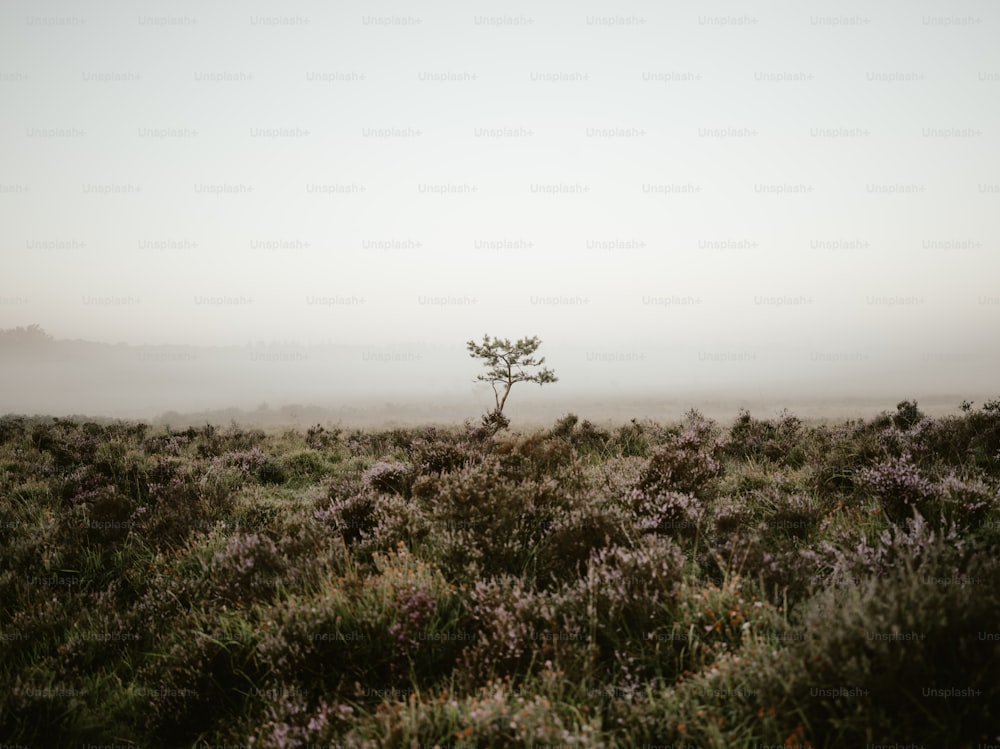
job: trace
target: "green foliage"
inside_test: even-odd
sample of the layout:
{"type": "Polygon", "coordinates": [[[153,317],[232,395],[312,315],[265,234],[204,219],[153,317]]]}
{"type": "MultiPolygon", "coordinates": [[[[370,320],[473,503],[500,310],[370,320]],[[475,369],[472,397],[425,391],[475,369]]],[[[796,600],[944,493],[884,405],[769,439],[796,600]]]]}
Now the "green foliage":
{"type": "Polygon", "coordinates": [[[475,380],[490,383],[495,395],[495,409],[483,416],[483,426],[494,432],[509,427],[509,421],[502,412],[513,385],[519,382],[531,382],[542,385],[559,381],[554,372],[544,365],[546,358],[533,356],[542,343],[538,337],[522,338],[513,343],[508,339],[492,338],[485,334],[482,343],[478,344],[472,339],[466,345],[471,357],[481,359],[488,373],[478,375],[475,380]],[[540,367],[536,372],[530,369],[540,367]],[[502,396],[498,386],[503,389],[502,396]]]}
{"type": "Polygon", "coordinates": [[[864,741],[958,745],[976,742],[996,728],[1000,709],[1000,690],[993,670],[1000,657],[1000,640],[985,635],[996,631],[1000,615],[1000,567],[991,553],[958,551],[941,536],[917,560],[903,555],[898,566],[884,576],[865,579],[858,586],[831,587],[817,595],[802,614],[801,629],[805,637],[786,652],[778,667],[781,677],[760,684],[765,703],[800,714],[817,746],[849,745],[864,741]],[[941,696],[950,688],[962,696],[941,696]]]}
{"type": "Polygon", "coordinates": [[[729,433],[729,440],[725,451],[728,456],[756,461],[765,460],[795,468],[804,464],[807,458],[802,439],[803,425],[799,419],[784,412],[777,421],[756,419],[751,416],[749,411],[743,409],[731,427],[729,433]]]}
{"type": "Polygon", "coordinates": [[[479,427],[269,433],[208,425],[179,432],[140,424],[18,417],[0,417],[0,680],[0,733],[9,743],[36,746],[114,743],[149,747],[248,744],[259,747],[453,745],[704,746],[918,744],[959,747],[999,742],[1000,700],[994,672],[1000,657],[1000,567],[1000,400],[935,419],[903,400],[894,412],[832,426],[807,426],[788,414],[764,421],[743,413],[726,430],[694,411],[674,425],[638,420],[604,430],[570,413],[546,430],[501,436],[479,427]]]}

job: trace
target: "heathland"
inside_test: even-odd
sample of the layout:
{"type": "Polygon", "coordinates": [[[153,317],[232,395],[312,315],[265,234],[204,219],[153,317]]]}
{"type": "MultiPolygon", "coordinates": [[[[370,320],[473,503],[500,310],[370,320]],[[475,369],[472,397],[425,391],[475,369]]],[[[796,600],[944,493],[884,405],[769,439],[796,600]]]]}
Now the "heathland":
{"type": "Polygon", "coordinates": [[[953,415],[929,417],[911,400],[871,418],[811,425],[788,413],[765,419],[744,412],[725,425],[693,410],[676,423],[639,420],[603,427],[569,414],[545,429],[495,431],[478,425],[371,430],[325,426],[281,431],[209,424],[181,429],[135,422],[5,416],[0,424],[0,737],[22,747],[103,745],[128,747],[695,746],[717,747],[972,746],[1000,743],[1000,401],[957,404],[953,415]]]}

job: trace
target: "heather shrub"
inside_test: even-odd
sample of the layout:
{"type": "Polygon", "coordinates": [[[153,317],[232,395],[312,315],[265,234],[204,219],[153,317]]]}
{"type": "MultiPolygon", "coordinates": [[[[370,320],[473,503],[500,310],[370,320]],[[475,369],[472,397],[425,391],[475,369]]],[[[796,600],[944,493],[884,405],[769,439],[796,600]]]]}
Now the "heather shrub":
{"type": "Polygon", "coordinates": [[[935,430],[935,420],[929,417],[923,417],[905,429],[891,423],[887,426],[881,427],[876,436],[878,445],[883,456],[897,459],[906,458],[912,460],[921,467],[929,468],[940,461],[939,456],[933,454],[927,450],[928,437],[935,430]]]}
{"type": "Polygon", "coordinates": [[[83,465],[69,469],[65,469],[61,476],[54,482],[58,489],[59,496],[64,500],[64,505],[72,506],[102,487],[108,486],[107,478],[103,476],[91,465],[83,465]]]}
{"type": "Polygon", "coordinates": [[[955,526],[938,527],[938,523],[930,523],[918,512],[900,524],[893,524],[881,530],[873,540],[863,535],[859,538],[845,534],[835,546],[826,550],[828,558],[832,560],[825,583],[836,585],[856,585],[859,580],[871,577],[884,577],[897,568],[907,564],[917,570],[932,549],[941,545],[949,545],[957,552],[965,548],[965,543],[955,526]]]}
{"type": "Polygon", "coordinates": [[[0,624],[3,632],[11,636],[0,638],[0,653],[3,657],[1,662],[20,671],[28,667],[37,653],[53,653],[64,638],[68,629],[81,610],[86,608],[87,596],[80,591],[79,576],[47,570],[39,570],[29,575],[16,575],[4,572],[2,582],[6,601],[19,602],[20,606],[0,609],[0,624]],[[69,582],[61,593],[53,595],[51,590],[56,586],[49,586],[39,583],[39,579],[50,579],[55,577],[69,582]]]}
{"type": "Polygon", "coordinates": [[[409,497],[414,478],[414,473],[411,465],[397,461],[390,461],[380,460],[365,472],[362,478],[362,486],[376,492],[389,493],[409,497]]]}
{"type": "Polygon", "coordinates": [[[350,571],[313,595],[294,595],[261,613],[268,626],[258,646],[259,658],[280,685],[299,685],[309,698],[347,694],[356,681],[374,690],[406,688],[412,675],[418,674],[430,684],[450,673],[463,641],[443,634],[462,631],[466,617],[464,599],[435,566],[416,559],[403,546],[386,555],[375,555],[375,572],[367,576],[350,571]]]}
{"type": "Polygon", "coordinates": [[[256,749],[285,749],[292,747],[337,746],[334,740],[348,728],[355,716],[353,707],[341,703],[329,704],[322,698],[315,702],[304,698],[300,691],[283,688],[261,690],[266,700],[260,719],[250,730],[247,746],[256,749]]]}
{"type": "Polygon", "coordinates": [[[78,529],[83,532],[72,534],[77,536],[79,543],[85,545],[94,544],[112,546],[121,543],[135,526],[138,520],[146,510],[145,506],[137,507],[130,497],[118,492],[114,485],[102,487],[77,495],[64,517],[64,523],[68,531],[72,532],[78,529]]]}
{"type": "Polygon", "coordinates": [[[534,559],[537,547],[550,532],[555,520],[569,510],[573,501],[561,491],[558,482],[552,479],[537,482],[528,480],[514,481],[509,477],[510,469],[499,460],[493,459],[441,476],[437,494],[426,502],[426,510],[435,521],[430,541],[442,566],[451,579],[469,581],[482,576],[502,574],[524,574],[529,579],[535,579],[536,565],[534,559]]]}
{"type": "MultiPolygon", "coordinates": [[[[636,696],[626,690],[615,690],[621,697],[609,702],[604,713],[606,730],[623,746],[662,745],[680,747],[754,747],[767,746],[798,747],[823,746],[812,742],[797,710],[778,710],[761,688],[761,683],[780,678],[774,663],[782,658],[787,643],[801,640],[809,634],[789,626],[780,612],[768,604],[736,592],[735,603],[730,592],[727,601],[722,598],[723,590],[706,590],[710,603],[706,613],[708,619],[721,608],[726,615],[736,611],[735,619],[743,619],[738,636],[734,631],[732,641],[740,640],[735,647],[716,648],[714,656],[701,669],[685,671],[673,684],[650,684],[636,696]]],[[[714,624],[695,627],[694,632],[706,626],[714,633],[714,624]]]]}
{"type": "Polygon", "coordinates": [[[820,528],[829,509],[829,505],[813,495],[791,492],[771,490],[757,494],[751,500],[756,513],[769,533],[796,537],[804,539],[820,528]]]}
{"type": "MultiPolygon", "coordinates": [[[[346,498],[359,493],[363,492],[363,477],[368,468],[363,462],[352,458],[344,463],[337,473],[327,478],[324,482],[324,486],[326,493],[326,498],[333,500],[346,498]]],[[[317,509],[321,508],[325,498],[317,497],[317,509]]]]}
{"type": "MultiPolygon", "coordinates": [[[[225,505],[235,493],[253,479],[237,465],[227,466],[219,456],[206,463],[197,464],[199,476],[192,476],[193,482],[196,486],[198,496],[210,505],[225,505]]],[[[266,459],[256,470],[256,475],[259,480],[267,465],[272,461],[266,459]]]]}
{"type": "Polygon", "coordinates": [[[307,429],[305,440],[308,447],[315,450],[324,451],[332,450],[339,445],[340,429],[328,430],[319,423],[307,429]]]}
{"type": "Polygon", "coordinates": [[[917,742],[932,745],[970,745],[996,729],[1000,690],[993,668],[1000,657],[1000,640],[982,639],[981,632],[995,632],[1000,610],[998,564],[990,555],[961,553],[940,536],[925,549],[919,564],[901,554],[898,566],[882,577],[871,577],[851,587],[833,587],[819,593],[803,613],[801,625],[806,637],[790,645],[781,657],[776,672],[758,683],[762,704],[775,706],[780,714],[798,713],[816,746],[856,745],[866,742],[917,742]],[[958,689],[950,699],[937,690],[958,689]]]}
{"type": "Polygon", "coordinates": [[[14,674],[0,693],[0,731],[4,737],[14,741],[26,741],[42,747],[50,741],[61,741],[65,745],[79,737],[96,739],[101,734],[98,728],[80,720],[87,706],[85,689],[77,682],[69,682],[59,677],[50,669],[14,674]]]}
{"type": "Polygon", "coordinates": [[[189,429],[186,433],[190,438],[198,457],[206,458],[219,457],[227,452],[242,451],[248,451],[256,447],[260,447],[266,440],[266,435],[261,429],[243,429],[233,423],[224,431],[220,431],[215,425],[209,424],[197,429],[189,429]]]}
{"type": "Polygon", "coordinates": [[[162,434],[149,435],[144,442],[145,451],[152,456],[180,456],[191,442],[193,438],[188,433],[174,433],[167,427],[166,432],[162,434]]]}
{"type": "Polygon", "coordinates": [[[565,469],[571,466],[576,458],[575,451],[569,441],[559,438],[536,434],[505,439],[497,439],[493,441],[492,455],[496,460],[504,476],[514,480],[545,481],[563,473],[565,469]]]}
{"type": "Polygon", "coordinates": [[[219,463],[224,466],[235,468],[244,478],[254,477],[266,462],[268,457],[261,447],[255,447],[247,450],[229,451],[219,457],[219,463]]]}
{"type": "Polygon", "coordinates": [[[303,507],[295,511],[282,513],[265,531],[276,544],[279,556],[288,563],[287,577],[301,586],[310,585],[331,571],[340,571],[349,561],[346,545],[333,537],[315,522],[307,508],[303,507]]]}
{"type": "Polygon", "coordinates": [[[749,499],[752,495],[776,487],[777,479],[773,464],[766,462],[741,461],[729,463],[724,474],[717,480],[716,489],[718,495],[745,498],[749,499]]]}
{"type": "Polygon", "coordinates": [[[60,470],[74,467],[81,464],[94,462],[96,449],[100,446],[103,433],[97,424],[80,424],[69,420],[53,419],[51,423],[35,423],[31,430],[31,447],[50,456],[55,468],[60,470]]]}
{"type": "Polygon", "coordinates": [[[571,413],[543,431],[499,435],[476,428],[267,434],[233,427],[153,430],[127,423],[0,417],[0,675],[0,737],[15,746],[71,746],[116,741],[138,746],[510,746],[838,746],[877,745],[974,746],[1000,740],[995,664],[1000,661],[1000,561],[1000,400],[953,417],[929,418],[901,403],[894,413],[832,427],[805,428],[792,417],[740,418],[724,434],[696,412],[668,428],[644,420],[604,433],[571,413]]]}
{"type": "Polygon", "coordinates": [[[974,432],[969,426],[969,419],[967,415],[951,415],[934,418],[926,417],[908,431],[902,431],[894,428],[885,430],[886,442],[891,441],[899,445],[892,454],[898,455],[908,451],[919,465],[949,467],[953,469],[982,468],[986,466],[979,465],[970,450],[974,432]]]}
{"type": "Polygon", "coordinates": [[[415,477],[410,490],[411,497],[423,503],[430,500],[438,493],[440,484],[440,474],[422,474],[415,477]]]}
{"type": "Polygon", "coordinates": [[[965,423],[961,441],[964,448],[962,452],[963,461],[967,461],[973,466],[986,471],[996,477],[1000,471],[1000,398],[987,401],[977,412],[970,408],[966,411],[964,419],[965,423]]]}
{"type": "Polygon", "coordinates": [[[53,479],[53,488],[58,487],[57,468],[51,454],[40,450],[33,446],[26,439],[21,439],[19,445],[8,443],[0,447],[0,486],[5,488],[12,487],[20,483],[37,481],[41,479],[53,479]]]}
{"type": "Polygon", "coordinates": [[[415,433],[401,429],[394,429],[378,431],[352,430],[352,431],[343,438],[343,444],[354,457],[380,457],[397,450],[408,450],[416,437],[415,433]]]}
{"type": "Polygon", "coordinates": [[[149,488],[149,510],[141,519],[143,536],[158,547],[178,547],[191,532],[211,526],[214,518],[230,507],[232,493],[239,484],[234,480],[231,486],[224,480],[218,483],[207,474],[199,479],[186,474],[173,475],[166,483],[150,483],[149,488]]]}
{"type": "Polygon", "coordinates": [[[474,453],[468,446],[434,430],[425,430],[420,437],[416,438],[411,442],[409,453],[410,460],[419,474],[437,474],[454,471],[467,465],[474,457],[474,453]]]}
{"type": "Polygon", "coordinates": [[[334,465],[330,463],[325,455],[318,451],[309,448],[305,449],[293,449],[285,453],[267,460],[258,472],[258,476],[262,483],[287,484],[298,487],[307,486],[322,479],[334,470],[334,465]],[[269,476],[267,471],[272,471],[273,475],[269,476]]]}
{"type": "Polygon", "coordinates": [[[751,506],[744,498],[736,498],[725,496],[716,499],[712,504],[711,525],[713,539],[725,538],[744,527],[752,527],[754,516],[751,506]]]}
{"type": "Polygon", "coordinates": [[[916,401],[905,400],[897,404],[897,412],[892,417],[893,426],[901,430],[909,430],[926,417],[919,409],[916,401]]]}
{"type": "Polygon", "coordinates": [[[9,443],[21,443],[28,432],[24,417],[5,415],[0,418],[0,445],[5,445],[9,443]]]}
{"type": "Polygon", "coordinates": [[[94,451],[92,467],[95,471],[104,478],[120,492],[139,502],[144,502],[148,496],[147,481],[152,462],[142,450],[130,447],[127,442],[117,440],[100,443],[94,451]]]}
{"type": "Polygon", "coordinates": [[[456,673],[457,680],[464,689],[474,688],[488,679],[506,676],[523,678],[540,670],[546,660],[554,663],[575,679],[584,678],[590,670],[592,651],[586,619],[581,614],[578,601],[564,589],[540,591],[526,586],[522,580],[511,576],[500,576],[486,580],[479,580],[470,587],[470,612],[477,637],[468,644],[460,659],[456,673]]]}
{"type": "Polygon", "coordinates": [[[126,575],[130,604],[122,613],[129,630],[141,634],[136,646],[148,652],[160,649],[177,627],[185,624],[192,612],[205,608],[215,613],[221,612],[223,604],[218,600],[209,600],[209,587],[200,577],[205,565],[196,550],[198,544],[192,544],[182,551],[156,552],[144,575],[126,575]]]}
{"type": "Polygon", "coordinates": [[[920,470],[912,461],[908,454],[898,458],[890,458],[872,467],[861,470],[858,476],[859,485],[866,489],[876,497],[888,517],[893,520],[899,520],[910,516],[915,508],[925,514],[933,496],[933,483],[923,476],[920,470]]]}
{"type": "Polygon", "coordinates": [[[361,491],[352,495],[341,498],[334,496],[327,507],[313,513],[314,519],[324,527],[334,532],[339,533],[348,545],[360,540],[365,533],[373,530],[378,522],[375,515],[375,503],[377,495],[369,491],[361,491]]]}
{"type": "Polygon", "coordinates": [[[587,466],[585,472],[590,486],[611,498],[622,498],[637,486],[647,464],[647,460],[639,457],[612,457],[598,464],[587,466]]]}
{"type": "Polygon", "coordinates": [[[598,427],[588,420],[580,421],[577,415],[570,413],[556,421],[555,425],[548,432],[548,437],[564,440],[573,446],[579,452],[606,454],[613,439],[612,434],[607,430],[598,427]]]}
{"type": "Polygon", "coordinates": [[[684,573],[684,556],[668,539],[648,539],[637,549],[608,547],[592,550],[584,576],[557,589],[539,590],[525,587],[522,580],[508,577],[476,582],[472,588],[473,616],[480,625],[479,639],[463,655],[463,671],[472,683],[486,675],[496,677],[506,675],[521,678],[536,672],[547,659],[563,670],[571,681],[608,678],[624,663],[644,660],[642,655],[657,651],[655,634],[670,630],[675,620],[673,599],[684,573]]]}
{"type": "Polygon", "coordinates": [[[666,535],[678,539],[696,539],[705,522],[706,510],[705,503],[691,494],[677,491],[648,491],[640,489],[633,489],[624,496],[622,501],[628,516],[635,528],[640,532],[666,535]]]}
{"type": "Polygon", "coordinates": [[[283,484],[290,479],[317,478],[326,473],[326,465],[314,450],[296,450],[280,457],[266,454],[260,447],[253,447],[247,450],[234,450],[224,453],[214,460],[225,467],[235,469],[243,480],[256,480],[263,484],[283,484]]]}
{"type": "Polygon", "coordinates": [[[785,601],[793,605],[807,597],[823,562],[812,547],[813,539],[822,532],[827,523],[825,506],[813,496],[771,488],[737,500],[726,496],[715,503],[710,524],[709,549],[698,559],[704,568],[720,576],[734,571],[746,578],[757,582],[768,599],[776,603],[785,601]]]}
{"type": "Polygon", "coordinates": [[[246,605],[256,600],[268,600],[276,593],[276,582],[283,580],[287,572],[287,560],[281,555],[275,542],[263,534],[236,532],[227,538],[206,564],[205,575],[214,596],[230,604],[246,605]]]}
{"type": "Polygon", "coordinates": [[[803,447],[804,433],[802,422],[796,417],[784,412],[778,420],[755,419],[747,409],[742,409],[739,415],[730,428],[725,453],[732,458],[758,461],[766,460],[779,464],[797,468],[805,463],[807,455],[803,447]]]}
{"type": "Polygon", "coordinates": [[[745,528],[720,536],[703,556],[699,557],[699,562],[713,576],[720,577],[730,574],[737,574],[756,583],[766,599],[776,604],[785,603],[792,607],[807,597],[816,579],[821,561],[815,557],[811,548],[792,536],[770,531],[764,523],[758,521],[745,528]]]}
{"type": "Polygon", "coordinates": [[[708,494],[712,480],[721,473],[722,467],[719,457],[722,445],[715,425],[695,412],[689,415],[687,423],[679,434],[668,434],[663,444],[653,448],[645,471],[641,477],[638,488],[653,493],[680,492],[697,495],[708,494]]]}
{"type": "Polygon", "coordinates": [[[938,481],[934,489],[934,496],[939,499],[942,512],[947,521],[965,528],[974,528],[981,525],[990,512],[1000,505],[1000,488],[992,486],[979,476],[963,478],[952,472],[938,481]]]}
{"type": "Polygon", "coordinates": [[[535,560],[535,573],[538,584],[544,588],[575,579],[584,568],[593,551],[608,547],[631,544],[632,537],[629,518],[616,507],[599,503],[592,497],[587,497],[567,511],[556,515],[548,532],[539,543],[535,560]]]}
{"type": "Polygon", "coordinates": [[[592,452],[598,452],[602,455],[607,455],[612,439],[612,434],[606,429],[599,427],[586,419],[581,422],[572,435],[573,444],[581,451],[592,452]]]}
{"type": "Polygon", "coordinates": [[[569,440],[573,433],[574,429],[579,421],[579,417],[574,414],[570,413],[565,416],[558,419],[549,431],[549,436],[555,438],[569,440]]]}
{"type": "Polygon", "coordinates": [[[677,587],[683,580],[685,569],[685,558],[680,548],[669,539],[647,538],[632,547],[615,546],[598,549],[592,552],[586,571],[576,582],[573,589],[581,601],[587,601],[599,622],[630,628],[632,632],[647,631],[654,624],[662,606],[670,602],[677,587]]]}
{"type": "Polygon", "coordinates": [[[628,424],[619,426],[612,436],[609,446],[609,453],[622,457],[648,457],[651,447],[661,442],[667,435],[674,434],[657,423],[647,419],[640,421],[633,418],[628,424]]]}
{"type": "Polygon", "coordinates": [[[689,676],[709,669],[729,655],[738,653],[747,639],[753,637],[773,636],[785,630],[781,618],[769,602],[758,600],[740,576],[731,575],[718,581],[711,580],[687,579],[676,585],[663,611],[653,618],[644,629],[640,623],[635,639],[618,646],[618,662],[628,664],[628,668],[620,668],[610,680],[611,684],[624,686],[626,693],[641,694],[649,688],[681,683],[689,676]]]}
{"type": "MultiPolygon", "coordinates": [[[[415,551],[432,538],[435,525],[438,521],[418,504],[393,494],[375,496],[372,506],[370,525],[361,530],[355,552],[355,558],[369,560],[374,553],[386,553],[396,548],[402,543],[405,547],[415,551]]],[[[421,554],[422,558],[432,559],[434,554],[421,554]]]]}
{"type": "Polygon", "coordinates": [[[347,746],[375,749],[387,746],[485,747],[489,749],[551,746],[601,749],[607,745],[600,735],[600,717],[591,714],[588,706],[578,707],[576,694],[572,693],[565,673],[547,662],[539,674],[516,686],[510,678],[492,679],[478,686],[467,695],[451,695],[443,692],[414,695],[407,701],[394,701],[375,713],[364,716],[344,738],[347,746]]]}
{"type": "Polygon", "coordinates": [[[257,471],[257,478],[262,484],[279,485],[284,484],[288,479],[288,473],[284,464],[281,460],[274,458],[268,458],[260,467],[257,471]]]}

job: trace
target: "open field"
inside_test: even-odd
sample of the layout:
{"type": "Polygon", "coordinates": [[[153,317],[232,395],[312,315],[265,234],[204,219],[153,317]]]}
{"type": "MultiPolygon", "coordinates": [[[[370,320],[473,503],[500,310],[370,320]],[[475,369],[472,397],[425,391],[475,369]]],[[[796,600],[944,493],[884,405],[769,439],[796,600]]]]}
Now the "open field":
{"type": "Polygon", "coordinates": [[[1000,740],[1000,400],[933,417],[911,400],[869,418],[826,423],[782,415],[716,421],[693,409],[677,420],[593,424],[570,414],[543,427],[493,434],[475,425],[385,429],[174,426],[10,416],[0,419],[0,731],[7,745],[161,747],[659,746],[694,747],[990,746],[1000,740]]]}

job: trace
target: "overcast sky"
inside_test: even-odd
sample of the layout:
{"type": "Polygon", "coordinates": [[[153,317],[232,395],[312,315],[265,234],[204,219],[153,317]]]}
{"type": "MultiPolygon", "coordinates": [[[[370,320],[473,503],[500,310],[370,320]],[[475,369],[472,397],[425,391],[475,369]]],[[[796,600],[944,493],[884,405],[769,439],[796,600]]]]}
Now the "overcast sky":
{"type": "MultiPolygon", "coordinates": [[[[618,2],[528,3],[442,2],[48,2],[5,0],[0,10],[0,328],[38,323],[56,337],[139,344],[345,343],[463,351],[469,337],[539,335],[564,384],[627,391],[632,385],[736,391],[750,384],[818,393],[849,380],[854,391],[985,392],[1000,363],[1000,8],[988,2],[618,2]]],[[[466,388],[473,372],[449,372],[466,388]]]]}

